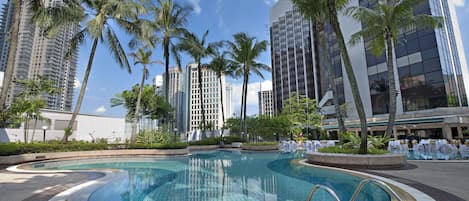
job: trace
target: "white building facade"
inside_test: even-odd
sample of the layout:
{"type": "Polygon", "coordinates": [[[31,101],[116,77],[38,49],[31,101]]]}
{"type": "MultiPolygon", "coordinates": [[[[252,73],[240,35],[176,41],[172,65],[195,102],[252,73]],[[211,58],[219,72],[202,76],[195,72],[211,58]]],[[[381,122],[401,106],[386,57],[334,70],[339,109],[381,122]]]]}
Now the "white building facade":
{"type": "MultiPolygon", "coordinates": [[[[179,132],[184,132],[185,130],[184,111],[185,113],[184,102],[184,96],[183,81],[184,75],[182,71],[179,67],[173,67],[175,68],[170,68],[168,73],[169,75],[169,87],[168,91],[169,99],[169,103],[173,109],[173,129],[177,128],[179,132]]],[[[167,88],[164,84],[165,77],[163,74],[163,85],[162,89],[163,91],[167,88]]]]}
{"type": "MultiPolygon", "coordinates": [[[[199,88],[198,73],[196,64],[191,64],[187,66],[186,77],[186,84],[187,88],[186,92],[187,96],[187,131],[194,131],[199,130],[202,122],[202,103],[205,111],[206,124],[212,124],[214,130],[221,129],[223,126],[220,97],[220,88],[226,88],[225,77],[222,75],[222,85],[220,86],[216,73],[202,66],[202,89],[199,88]],[[200,96],[203,96],[203,103],[200,102],[200,96]]],[[[226,100],[226,94],[224,91],[223,95],[223,99],[226,100]]]]}
{"type": "Polygon", "coordinates": [[[273,91],[271,90],[268,90],[264,91],[259,91],[258,94],[259,113],[259,115],[268,116],[268,117],[272,117],[274,113],[273,108],[273,91]]]}

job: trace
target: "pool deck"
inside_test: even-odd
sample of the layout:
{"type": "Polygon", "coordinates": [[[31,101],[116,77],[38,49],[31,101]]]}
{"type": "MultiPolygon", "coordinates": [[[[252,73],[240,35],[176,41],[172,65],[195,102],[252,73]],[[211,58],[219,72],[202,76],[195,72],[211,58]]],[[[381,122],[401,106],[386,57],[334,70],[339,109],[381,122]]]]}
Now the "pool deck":
{"type": "MultiPolygon", "coordinates": [[[[373,170],[357,169],[360,171],[385,177],[413,187],[431,196],[437,201],[460,201],[469,200],[469,191],[466,190],[469,185],[469,161],[454,162],[438,161],[409,161],[408,166],[402,169],[386,170],[373,170]]],[[[38,201],[44,201],[48,200],[55,195],[65,190],[82,183],[99,178],[104,175],[97,173],[67,173],[41,174],[19,173],[9,172],[5,170],[6,166],[2,166],[0,172],[0,200],[11,201],[31,200],[38,201]]]]}
{"type": "Polygon", "coordinates": [[[360,171],[388,178],[413,187],[425,193],[433,198],[437,201],[462,201],[469,200],[469,191],[467,190],[469,185],[469,161],[409,161],[407,167],[402,169],[386,170],[357,170],[360,171]]]}

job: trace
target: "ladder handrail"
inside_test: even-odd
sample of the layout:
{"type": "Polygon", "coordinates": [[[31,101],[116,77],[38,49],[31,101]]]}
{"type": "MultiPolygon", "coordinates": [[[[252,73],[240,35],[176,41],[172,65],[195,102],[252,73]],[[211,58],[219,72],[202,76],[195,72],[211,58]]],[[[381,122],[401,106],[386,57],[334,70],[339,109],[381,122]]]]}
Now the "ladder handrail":
{"type": "Polygon", "coordinates": [[[369,178],[361,181],[355,190],[353,195],[350,201],[355,201],[357,198],[359,194],[366,184],[370,183],[374,183],[376,184],[389,194],[392,196],[394,196],[398,201],[402,201],[402,200],[398,194],[393,190],[390,187],[390,186],[383,182],[383,181],[371,178],[369,178]]]}
{"type": "Polygon", "coordinates": [[[315,184],[317,185],[313,186],[312,190],[311,190],[307,199],[307,201],[311,201],[311,198],[312,200],[314,194],[317,190],[322,189],[326,190],[336,201],[340,201],[340,200],[335,192],[330,188],[326,186],[318,184],[315,184]]]}

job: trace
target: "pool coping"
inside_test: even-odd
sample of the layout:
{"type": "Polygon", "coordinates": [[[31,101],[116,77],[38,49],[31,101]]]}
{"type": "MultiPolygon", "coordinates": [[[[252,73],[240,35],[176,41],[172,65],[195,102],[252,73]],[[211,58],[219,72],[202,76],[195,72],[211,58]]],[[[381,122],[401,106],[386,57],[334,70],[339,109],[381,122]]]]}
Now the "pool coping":
{"type": "Polygon", "coordinates": [[[363,178],[372,178],[380,180],[388,184],[390,184],[390,187],[394,189],[393,190],[397,190],[396,193],[401,196],[402,191],[403,192],[407,194],[413,198],[417,201],[435,201],[433,198],[426,194],[408,185],[380,176],[353,170],[346,169],[334,167],[324,166],[307,163],[307,159],[303,159],[303,160],[298,161],[298,164],[311,167],[333,170],[356,176],[363,178]],[[395,189],[392,187],[396,187],[399,189],[395,189]]]}

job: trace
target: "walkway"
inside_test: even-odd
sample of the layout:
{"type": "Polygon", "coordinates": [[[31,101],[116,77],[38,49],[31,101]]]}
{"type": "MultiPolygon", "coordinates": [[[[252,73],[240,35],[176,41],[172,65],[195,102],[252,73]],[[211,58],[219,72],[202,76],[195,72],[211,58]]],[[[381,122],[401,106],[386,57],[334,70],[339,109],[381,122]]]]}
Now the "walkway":
{"type": "Polygon", "coordinates": [[[3,167],[0,171],[0,201],[46,201],[55,195],[63,191],[86,181],[95,179],[100,177],[102,174],[80,173],[70,173],[64,174],[60,173],[56,174],[36,174],[16,173],[8,172],[3,167]]]}
{"type": "Polygon", "coordinates": [[[469,200],[469,162],[456,162],[434,161],[409,161],[408,167],[402,170],[363,170],[366,172],[389,178],[394,180],[411,186],[424,192],[438,201],[459,201],[469,200]]]}

